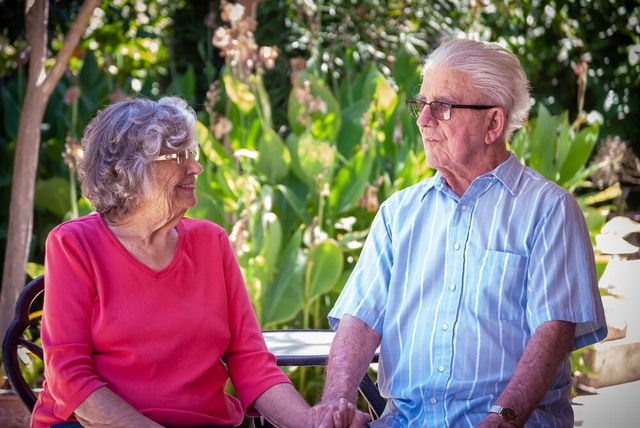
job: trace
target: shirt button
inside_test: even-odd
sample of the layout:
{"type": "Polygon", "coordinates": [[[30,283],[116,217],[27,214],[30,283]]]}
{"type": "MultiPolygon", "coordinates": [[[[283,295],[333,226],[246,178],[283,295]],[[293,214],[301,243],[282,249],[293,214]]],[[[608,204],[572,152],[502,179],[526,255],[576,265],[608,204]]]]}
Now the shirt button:
{"type": "Polygon", "coordinates": [[[455,284],[451,284],[449,287],[450,290],[453,291],[456,289],[456,285],[455,284]]]}
{"type": "Polygon", "coordinates": [[[443,324],[442,327],[443,330],[447,330],[448,328],[448,324],[443,324]]]}
{"type": "Polygon", "coordinates": [[[444,372],[445,368],[445,367],[441,365],[441,366],[438,367],[438,369],[440,372],[444,372]]]}
{"type": "Polygon", "coordinates": [[[454,247],[455,250],[459,250],[460,248],[460,244],[455,244],[454,247]]]}
{"type": "Polygon", "coordinates": [[[465,211],[467,210],[467,206],[466,205],[462,205],[460,208],[461,211],[465,211]]]}
{"type": "Polygon", "coordinates": [[[435,398],[431,398],[430,401],[431,404],[435,404],[437,403],[437,399],[435,398]]]}

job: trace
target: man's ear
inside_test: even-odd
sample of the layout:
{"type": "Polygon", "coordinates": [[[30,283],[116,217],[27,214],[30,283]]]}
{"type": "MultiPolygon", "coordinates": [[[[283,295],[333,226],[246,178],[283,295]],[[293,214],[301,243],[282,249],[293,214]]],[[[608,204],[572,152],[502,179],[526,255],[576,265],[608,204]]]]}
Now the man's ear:
{"type": "Polygon", "coordinates": [[[504,140],[504,134],[506,129],[507,123],[507,117],[505,109],[500,107],[492,108],[489,117],[488,115],[487,128],[485,138],[485,144],[489,145],[499,140],[504,140]]]}

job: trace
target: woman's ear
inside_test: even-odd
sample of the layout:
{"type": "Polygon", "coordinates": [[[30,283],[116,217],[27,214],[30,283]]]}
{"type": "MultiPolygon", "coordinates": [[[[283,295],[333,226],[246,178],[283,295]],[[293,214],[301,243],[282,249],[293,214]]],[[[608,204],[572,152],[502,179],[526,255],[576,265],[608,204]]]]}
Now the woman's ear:
{"type": "Polygon", "coordinates": [[[500,140],[504,140],[504,134],[506,129],[507,121],[507,115],[505,109],[500,107],[495,107],[490,110],[490,114],[488,117],[486,133],[485,138],[485,144],[489,145],[495,142],[500,140]]]}

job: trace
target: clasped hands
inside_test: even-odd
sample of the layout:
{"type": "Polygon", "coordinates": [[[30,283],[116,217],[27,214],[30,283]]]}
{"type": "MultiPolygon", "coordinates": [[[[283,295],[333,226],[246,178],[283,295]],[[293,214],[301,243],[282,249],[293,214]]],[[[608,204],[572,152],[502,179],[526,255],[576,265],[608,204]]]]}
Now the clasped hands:
{"type": "Polygon", "coordinates": [[[367,423],[371,421],[371,416],[367,413],[362,412],[357,409],[355,405],[344,398],[339,398],[341,399],[324,401],[309,409],[305,416],[305,428],[361,428],[367,423]]]}

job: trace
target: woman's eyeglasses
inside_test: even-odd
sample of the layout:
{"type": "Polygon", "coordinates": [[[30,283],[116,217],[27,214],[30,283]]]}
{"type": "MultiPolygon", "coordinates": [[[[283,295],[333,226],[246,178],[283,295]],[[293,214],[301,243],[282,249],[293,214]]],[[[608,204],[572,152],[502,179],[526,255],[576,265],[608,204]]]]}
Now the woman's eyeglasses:
{"type": "Polygon", "coordinates": [[[182,165],[187,163],[190,157],[197,161],[198,161],[200,151],[198,147],[192,149],[188,149],[178,152],[169,154],[161,155],[154,159],[154,161],[176,160],[178,165],[182,165]]]}
{"type": "Polygon", "coordinates": [[[497,107],[498,106],[480,105],[473,105],[453,104],[437,101],[428,102],[418,99],[406,99],[406,105],[411,115],[416,118],[419,117],[425,106],[429,105],[431,114],[435,119],[445,121],[449,120],[451,117],[451,109],[455,108],[476,109],[480,110],[483,109],[488,109],[497,107]]]}

